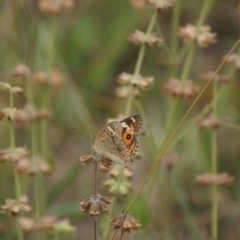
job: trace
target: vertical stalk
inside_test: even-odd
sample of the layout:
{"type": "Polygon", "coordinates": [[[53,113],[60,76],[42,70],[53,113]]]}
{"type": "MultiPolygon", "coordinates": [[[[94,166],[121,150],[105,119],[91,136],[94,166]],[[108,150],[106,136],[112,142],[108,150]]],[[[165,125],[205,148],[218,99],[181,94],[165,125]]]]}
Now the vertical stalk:
{"type": "MultiPolygon", "coordinates": [[[[211,232],[212,238],[213,240],[217,240],[218,232],[218,198],[217,194],[218,194],[217,184],[215,183],[213,183],[211,187],[212,206],[211,215],[211,232]]],[[[211,172],[213,176],[216,176],[217,174],[217,131],[213,129],[211,133],[211,172]]],[[[213,102],[214,100],[213,109],[213,113],[214,117],[216,117],[217,111],[217,101],[215,101],[215,99],[217,96],[217,83],[215,82],[213,82],[213,102]]]]}
{"type": "MultiPolygon", "coordinates": [[[[16,167],[13,163],[13,168],[15,187],[15,193],[17,202],[19,203],[20,199],[21,192],[21,188],[20,179],[18,173],[16,169],[16,167]]],[[[9,120],[9,126],[10,142],[10,146],[12,153],[15,151],[15,146],[16,148],[15,141],[15,135],[14,128],[12,120],[9,120]]],[[[23,240],[23,237],[21,229],[18,223],[18,221],[16,224],[18,240],[23,240]]],[[[9,105],[11,110],[13,109],[14,101],[13,93],[11,89],[10,90],[9,92],[10,96],[10,105],[9,105]]]]}
{"type": "MultiPolygon", "coordinates": [[[[137,60],[137,61],[134,72],[133,77],[134,78],[138,76],[139,76],[142,65],[143,60],[145,52],[146,46],[146,44],[142,44],[141,46],[137,60]]],[[[129,91],[130,89],[127,101],[125,110],[125,114],[126,116],[130,115],[131,108],[132,104],[133,94],[133,86],[130,86],[129,91]]],[[[146,33],[147,37],[149,36],[153,28],[154,24],[156,20],[157,15],[157,11],[154,11],[146,33]]]]}
{"type": "Polygon", "coordinates": [[[176,66],[175,68],[177,62],[178,44],[178,35],[180,18],[181,6],[182,3],[181,0],[179,0],[175,2],[174,12],[172,24],[171,39],[171,50],[172,60],[172,64],[170,68],[169,76],[172,77],[176,75],[177,70],[176,66]]]}
{"type": "MultiPolygon", "coordinates": [[[[98,161],[95,161],[94,174],[94,198],[96,201],[97,191],[97,184],[98,168],[98,161]]],[[[97,221],[95,218],[93,222],[94,224],[94,240],[97,240],[97,221]]]]}
{"type": "MultiPolygon", "coordinates": [[[[50,29],[48,45],[48,50],[46,68],[47,73],[50,78],[50,72],[54,61],[55,49],[55,39],[57,22],[57,18],[53,18],[51,21],[50,29]]],[[[42,120],[40,124],[40,150],[43,157],[49,157],[48,141],[48,121],[46,120],[42,120]]],[[[49,85],[48,85],[44,91],[42,100],[41,105],[42,108],[47,108],[49,107],[50,99],[50,95],[51,89],[49,85]]]]}
{"type": "MultiPolygon", "coordinates": [[[[38,175],[37,174],[34,178],[33,184],[34,186],[34,196],[35,202],[36,216],[37,220],[39,220],[41,215],[40,201],[41,197],[41,192],[40,190],[41,188],[38,175]]],[[[37,138],[37,127],[35,123],[33,121],[30,125],[30,131],[31,147],[32,159],[33,163],[38,160],[37,159],[36,157],[38,153],[37,138]]],[[[30,106],[34,108],[34,101],[32,87],[32,83],[30,77],[31,76],[27,76],[26,83],[27,103],[31,105],[30,106]]],[[[37,239],[41,239],[40,235],[36,232],[36,235],[37,239]]]]}

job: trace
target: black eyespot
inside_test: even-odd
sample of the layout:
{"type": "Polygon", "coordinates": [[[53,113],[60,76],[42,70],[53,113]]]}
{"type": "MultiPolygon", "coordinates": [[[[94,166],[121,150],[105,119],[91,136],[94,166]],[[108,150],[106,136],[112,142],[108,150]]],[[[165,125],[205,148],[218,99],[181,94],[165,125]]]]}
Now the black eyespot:
{"type": "Polygon", "coordinates": [[[131,140],[131,134],[128,134],[126,138],[129,140],[130,138],[131,140]]]}

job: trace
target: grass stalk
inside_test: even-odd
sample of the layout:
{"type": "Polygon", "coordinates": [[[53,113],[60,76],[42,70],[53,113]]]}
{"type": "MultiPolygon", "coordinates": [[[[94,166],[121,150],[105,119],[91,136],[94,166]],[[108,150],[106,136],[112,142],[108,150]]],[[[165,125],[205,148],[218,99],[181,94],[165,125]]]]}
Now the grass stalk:
{"type": "MultiPolygon", "coordinates": [[[[17,171],[16,167],[13,162],[13,170],[15,186],[15,193],[17,202],[19,203],[21,194],[21,187],[19,175],[17,171]]],[[[9,128],[10,142],[10,146],[12,153],[14,152],[16,147],[15,140],[15,135],[13,121],[11,120],[9,120],[9,128]]],[[[20,227],[18,221],[17,222],[16,220],[16,224],[17,234],[18,240],[23,240],[23,235],[20,227]]],[[[14,103],[14,98],[13,93],[10,89],[9,93],[10,95],[10,109],[13,109],[14,103]]],[[[18,220],[18,218],[16,219],[18,220]]]]}
{"type": "MultiPolygon", "coordinates": [[[[212,238],[213,240],[217,240],[218,234],[218,188],[216,183],[213,183],[211,187],[212,202],[211,219],[211,232],[212,238]]],[[[213,176],[216,176],[217,174],[217,131],[214,129],[212,129],[211,136],[211,172],[213,176]]],[[[214,101],[217,96],[217,83],[215,82],[213,82],[213,102],[214,100],[213,108],[213,112],[215,118],[217,115],[217,101],[214,101]]]]}
{"type": "MultiPolygon", "coordinates": [[[[145,53],[146,48],[146,44],[142,44],[140,48],[140,49],[136,64],[133,76],[133,78],[137,78],[135,77],[139,76],[143,61],[143,60],[145,53]]],[[[131,111],[132,102],[133,98],[133,90],[134,86],[130,86],[130,89],[126,104],[125,113],[126,116],[129,116],[131,111]]],[[[148,37],[152,31],[153,27],[157,17],[157,11],[154,11],[148,27],[147,30],[146,34],[147,36],[148,37]]]]}

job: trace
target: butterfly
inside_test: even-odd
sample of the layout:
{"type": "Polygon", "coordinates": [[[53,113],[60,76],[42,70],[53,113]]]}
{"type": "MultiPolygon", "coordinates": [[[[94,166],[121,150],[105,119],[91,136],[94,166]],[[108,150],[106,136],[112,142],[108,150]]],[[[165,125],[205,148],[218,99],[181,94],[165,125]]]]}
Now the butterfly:
{"type": "MultiPolygon", "coordinates": [[[[136,152],[139,146],[138,138],[138,134],[143,122],[141,115],[135,115],[124,119],[121,121],[115,121],[111,122],[104,127],[100,132],[96,138],[94,142],[92,147],[94,151],[97,155],[97,157],[103,165],[108,167],[112,166],[116,163],[123,165],[127,167],[132,163],[136,152]]],[[[83,156],[81,162],[84,158],[90,158],[90,156],[83,156]]]]}

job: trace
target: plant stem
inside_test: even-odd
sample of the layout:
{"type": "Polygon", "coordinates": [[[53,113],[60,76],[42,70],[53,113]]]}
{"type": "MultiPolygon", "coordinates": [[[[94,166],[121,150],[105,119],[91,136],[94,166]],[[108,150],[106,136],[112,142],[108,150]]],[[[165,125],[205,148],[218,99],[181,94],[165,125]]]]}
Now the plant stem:
{"type": "MultiPolygon", "coordinates": [[[[46,70],[49,77],[50,77],[51,69],[54,61],[55,51],[55,39],[57,27],[57,22],[58,24],[57,18],[52,18],[52,20],[50,26],[49,34],[48,39],[48,50],[46,66],[46,70]]],[[[40,124],[40,147],[41,155],[44,157],[49,157],[48,138],[48,121],[46,120],[42,120],[40,124]]],[[[51,89],[50,85],[47,85],[43,94],[41,105],[42,108],[49,108],[50,98],[51,89]]]]}
{"type": "MultiPolygon", "coordinates": [[[[94,174],[94,196],[95,200],[97,196],[97,184],[98,168],[98,161],[95,161],[94,174]]],[[[97,221],[95,218],[93,222],[94,224],[94,240],[97,240],[97,221]]]]}
{"type": "Polygon", "coordinates": [[[105,227],[106,231],[105,231],[106,233],[104,239],[107,240],[109,239],[110,232],[111,228],[110,230],[110,223],[109,225],[113,212],[113,210],[115,206],[116,201],[116,197],[114,196],[112,199],[110,212],[109,212],[107,224],[106,229],[105,227]]]}
{"type": "MultiPolygon", "coordinates": [[[[16,167],[13,162],[14,183],[15,181],[15,193],[17,202],[19,203],[20,199],[21,191],[21,187],[20,180],[16,167]]],[[[10,146],[12,153],[14,153],[16,145],[15,144],[15,135],[14,128],[12,120],[9,120],[9,126],[10,142],[10,146]]],[[[22,232],[18,222],[16,222],[16,224],[18,240],[22,240],[23,238],[22,232]]],[[[14,101],[13,93],[10,89],[9,95],[10,93],[10,109],[13,109],[14,101]]]]}
{"type": "Polygon", "coordinates": [[[172,39],[171,44],[172,67],[170,69],[169,75],[170,77],[174,77],[176,74],[177,70],[176,66],[178,59],[177,60],[178,46],[178,39],[179,23],[181,8],[181,4],[182,4],[181,0],[179,0],[175,2],[174,12],[172,24],[171,39],[172,39]]]}
{"type": "MultiPolygon", "coordinates": [[[[39,181],[40,175],[39,177],[37,173],[34,177],[33,186],[34,184],[34,192],[35,204],[36,214],[37,220],[39,220],[41,216],[41,206],[40,202],[41,198],[41,182],[39,181]]],[[[32,160],[33,164],[36,163],[37,165],[38,158],[36,157],[38,153],[37,138],[37,127],[35,123],[33,122],[31,122],[30,127],[31,146],[32,160]]],[[[26,81],[27,103],[31,106],[30,107],[34,108],[34,103],[32,87],[32,82],[31,84],[30,76],[28,76],[26,80],[26,81]]],[[[46,238],[44,236],[42,237],[36,231],[36,235],[37,239],[42,239],[46,238]]]]}
{"type": "MultiPolygon", "coordinates": [[[[142,44],[140,49],[135,68],[133,76],[133,78],[137,78],[138,77],[140,73],[140,69],[141,69],[144,56],[146,48],[146,44],[142,44]]],[[[133,97],[133,90],[134,86],[130,86],[129,91],[130,89],[126,105],[125,111],[125,115],[128,116],[130,115],[132,103],[133,97]]],[[[147,29],[146,36],[148,38],[153,28],[154,24],[156,20],[157,15],[157,11],[154,11],[153,15],[152,16],[151,20],[147,29]]]]}
{"type": "MultiPolygon", "coordinates": [[[[211,187],[212,203],[211,222],[211,229],[212,239],[215,240],[217,239],[218,233],[218,198],[217,194],[218,194],[217,184],[215,183],[213,183],[211,187]]],[[[213,176],[216,176],[217,174],[217,132],[214,128],[211,133],[211,151],[212,149],[211,156],[211,172],[213,176]]],[[[217,101],[214,101],[217,96],[217,83],[215,82],[213,82],[213,102],[214,100],[213,109],[213,113],[214,117],[216,117],[217,111],[217,101]]]]}

